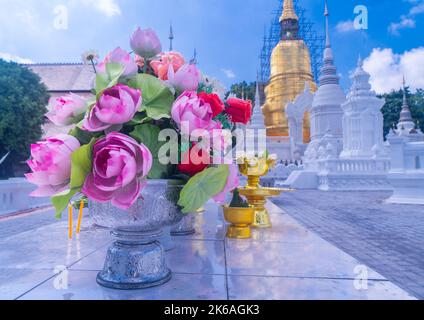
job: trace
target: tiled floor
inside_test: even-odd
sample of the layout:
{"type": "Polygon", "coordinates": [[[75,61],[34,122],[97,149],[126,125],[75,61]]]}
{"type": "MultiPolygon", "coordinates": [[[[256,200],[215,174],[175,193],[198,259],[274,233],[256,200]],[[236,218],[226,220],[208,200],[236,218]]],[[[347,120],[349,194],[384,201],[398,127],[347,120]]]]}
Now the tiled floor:
{"type": "Polygon", "coordinates": [[[197,233],[193,236],[174,238],[175,248],[167,253],[168,264],[174,273],[172,280],[163,286],[150,289],[134,291],[121,291],[106,289],[98,285],[95,280],[97,272],[102,268],[107,245],[111,240],[107,231],[90,227],[87,219],[80,237],[69,242],[66,237],[67,222],[55,223],[0,240],[0,299],[166,299],[181,299],[185,300],[208,299],[224,300],[229,299],[412,299],[412,297],[370,269],[366,270],[368,274],[367,289],[357,290],[354,285],[359,283],[355,270],[361,263],[301,226],[297,222],[270,203],[269,208],[272,213],[273,229],[265,230],[255,230],[252,240],[225,240],[225,226],[220,209],[213,205],[207,205],[207,211],[197,217],[197,233]]]}
{"type": "Polygon", "coordinates": [[[274,200],[275,204],[280,206],[290,215],[307,228],[375,270],[394,283],[420,299],[424,299],[424,205],[404,205],[386,204],[385,200],[390,197],[391,192],[325,192],[309,190],[300,190],[289,194],[285,194],[274,200]]]}

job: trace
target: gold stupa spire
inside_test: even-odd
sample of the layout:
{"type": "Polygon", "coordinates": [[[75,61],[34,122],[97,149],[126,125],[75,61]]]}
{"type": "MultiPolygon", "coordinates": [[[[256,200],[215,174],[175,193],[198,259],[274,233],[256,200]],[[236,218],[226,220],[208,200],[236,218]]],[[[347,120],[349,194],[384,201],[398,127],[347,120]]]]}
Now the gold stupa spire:
{"type": "Polygon", "coordinates": [[[293,0],[284,0],[283,11],[282,15],[280,18],[280,22],[283,22],[281,21],[291,19],[294,20],[299,20],[294,8],[293,0]]]}

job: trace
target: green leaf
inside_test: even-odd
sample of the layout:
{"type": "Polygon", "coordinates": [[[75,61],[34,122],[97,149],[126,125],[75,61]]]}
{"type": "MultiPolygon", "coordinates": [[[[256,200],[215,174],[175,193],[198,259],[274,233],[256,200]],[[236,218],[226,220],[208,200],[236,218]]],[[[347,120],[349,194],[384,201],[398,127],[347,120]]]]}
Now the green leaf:
{"type": "Polygon", "coordinates": [[[82,146],[71,154],[71,178],[70,185],[71,189],[62,192],[52,197],[52,203],[56,210],[56,217],[60,218],[62,213],[66,208],[71,200],[73,196],[80,192],[83,185],[87,176],[92,170],[92,148],[97,139],[93,138],[90,143],[82,146]]]}
{"type": "Polygon", "coordinates": [[[170,165],[164,165],[160,163],[159,158],[159,149],[167,142],[160,142],[159,139],[160,129],[158,126],[147,124],[143,124],[135,127],[134,131],[129,134],[140,143],[142,143],[151,151],[153,158],[153,163],[152,168],[148,176],[149,179],[162,179],[167,178],[170,170],[170,165]]]}
{"type": "Polygon", "coordinates": [[[228,165],[221,165],[217,167],[212,167],[207,169],[191,178],[182,190],[178,204],[183,208],[183,213],[187,213],[194,212],[203,206],[208,200],[222,191],[226,184],[229,173],[229,169],[228,165]]]}
{"type": "Polygon", "coordinates": [[[142,107],[142,111],[146,111],[148,117],[155,120],[159,120],[165,118],[171,118],[171,113],[172,105],[174,101],[174,96],[170,89],[166,86],[157,78],[153,76],[146,74],[139,74],[129,81],[129,86],[141,90],[143,99],[142,107]]]}
{"type": "Polygon", "coordinates": [[[73,153],[71,157],[71,180],[70,185],[72,189],[78,188],[82,187],[88,174],[92,171],[92,148],[96,140],[97,139],[92,139],[90,143],[81,147],[75,151],[73,153]]]}
{"type": "Polygon", "coordinates": [[[96,77],[96,86],[97,98],[108,88],[115,86],[118,82],[120,77],[121,77],[125,70],[124,66],[118,63],[107,63],[106,66],[106,73],[98,73],[96,77]]]}
{"type": "Polygon", "coordinates": [[[73,196],[79,192],[80,190],[76,189],[72,189],[70,190],[66,190],[56,195],[51,198],[52,203],[55,208],[56,212],[56,218],[59,219],[63,216],[62,215],[63,211],[67,208],[73,196]]]}
{"type": "Polygon", "coordinates": [[[91,132],[80,129],[79,125],[75,127],[68,133],[78,139],[81,145],[88,144],[91,142],[93,138],[98,138],[103,133],[95,132],[91,132]]]}

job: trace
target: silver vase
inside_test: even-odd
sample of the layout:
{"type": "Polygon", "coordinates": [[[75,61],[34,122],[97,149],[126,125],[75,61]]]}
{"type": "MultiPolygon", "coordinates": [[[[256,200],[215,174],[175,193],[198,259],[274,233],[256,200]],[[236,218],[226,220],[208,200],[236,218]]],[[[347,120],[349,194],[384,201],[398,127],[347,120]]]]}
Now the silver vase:
{"type": "Polygon", "coordinates": [[[97,276],[97,282],[103,286],[116,289],[141,289],[160,285],[165,283],[171,279],[172,273],[166,264],[164,250],[161,242],[162,228],[178,223],[184,217],[177,205],[178,199],[183,186],[174,180],[149,180],[136,203],[127,211],[116,208],[110,202],[102,203],[91,201],[89,203],[90,216],[94,223],[112,229],[111,233],[115,240],[108,250],[103,269],[97,276]]]}
{"type": "Polygon", "coordinates": [[[184,216],[181,220],[181,221],[172,226],[171,231],[171,235],[174,236],[184,236],[191,235],[196,233],[195,226],[195,214],[191,213],[185,215],[184,216]]]}

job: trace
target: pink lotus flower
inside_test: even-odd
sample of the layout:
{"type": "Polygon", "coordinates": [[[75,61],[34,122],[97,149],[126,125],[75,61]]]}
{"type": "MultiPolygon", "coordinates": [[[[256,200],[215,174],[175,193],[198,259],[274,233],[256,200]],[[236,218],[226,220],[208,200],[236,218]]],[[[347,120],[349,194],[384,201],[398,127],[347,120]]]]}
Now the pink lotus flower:
{"type": "Polygon", "coordinates": [[[200,72],[195,65],[191,64],[184,65],[175,73],[171,65],[169,66],[168,75],[168,83],[172,85],[175,88],[181,91],[197,91],[201,77],[200,72]]]}
{"type": "Polygon", "coordinates": [[[124,70],[123,77],[130,77],[138,73],[138,66],[129,53],[119,47],[116,48],[116,49],[109,53],[106,57],[103,62],[100,63],[97,67],[98,72],[102,73],[106,73],[106,64],[111,63],[117,63],[123,66],[124,70]]]}
{"type": "Polygon", "coordinates": [[[162,47],[157,35],[154,30],[150,29],[143,30],[139,27],[133,34],[130,40],[130,44],[133,51],[138,55],[144,58],[152,58],[158,54],[162,51],[162,47]]]}
{"type": "Polygon", "coordinates": [[[30,196],[37,197],[45,197],[52,196],[67,189],[70,181],[71,165],[71,154],[80,147],[80,143],[75,137],[61,134],[31,145],[31,159],[27,162],[32,171],[33,172],[25,175],[28,181],[38,186],[37,191],[36,189],[30,196]]]}
{"type": "Polygon", "coordinates": [[[174,72],[177,72],[185,63],[184,57],[180,53],[173,51],[165,53],[162,53],[159,55],[157,60],[153,60],[150,64],[154,71],[156,76],[163,81],[168,80],[168,75],[169,67],[172,66],[174,72]]]}
{"type": "Polygon", "coordinates": [[[229,165],[229,176],[228,176],[226,185],[222,191],[218,194],[213,197],[214,201],[218,203],[224,203],[228,194],[239,186],[239,184],[238,169],[236,165],[229,165]]]}
{"type": "Polygon", "coordinates": [[[126,210],[130,208],[140,196],[140,192],[145,185],[145,179],[152,167],[152,155],[147,147],[128,136],[120,133],[113,132],[98,140],[93,147],[93,170],[87,177],[83,187],[82,192],[91,199],[101,202],[111,201],[114,206],[126,210]]]}
{"type": "Polygon", "coordinates": [[[48,107],[49,111],[46,115],[48,119],[58,126],[67,126],[74,123],[78,122],[82,119],[82,115],[86,112],[88,107],[87,102],[84,98],[72,93],[63,97],[55,98],[51,98],[48,107]]]}
{"type": "Polygon", "coordinates": [[[180,95],[174,103],[172,109],[172,118],[176,123],[183,134],[196,136],[195,130],[201,129],[210,131],[216,127],[216,122],[212,120],[213,114],[211,106],[198,96],[196,92],[192,91],[186,91],[180,95]]]}
{"type": "Polygon", "coordinates": [[[83,125],[83,129],[87,131],[96,132],[102,131],[112,127],[113,126],[121,125],[131,120],[142,105],[142,96],[140,91],[121,84],[119,84],[111,88],[105,90],[99,100],[90,111],[86,115],[83,125]]]}

